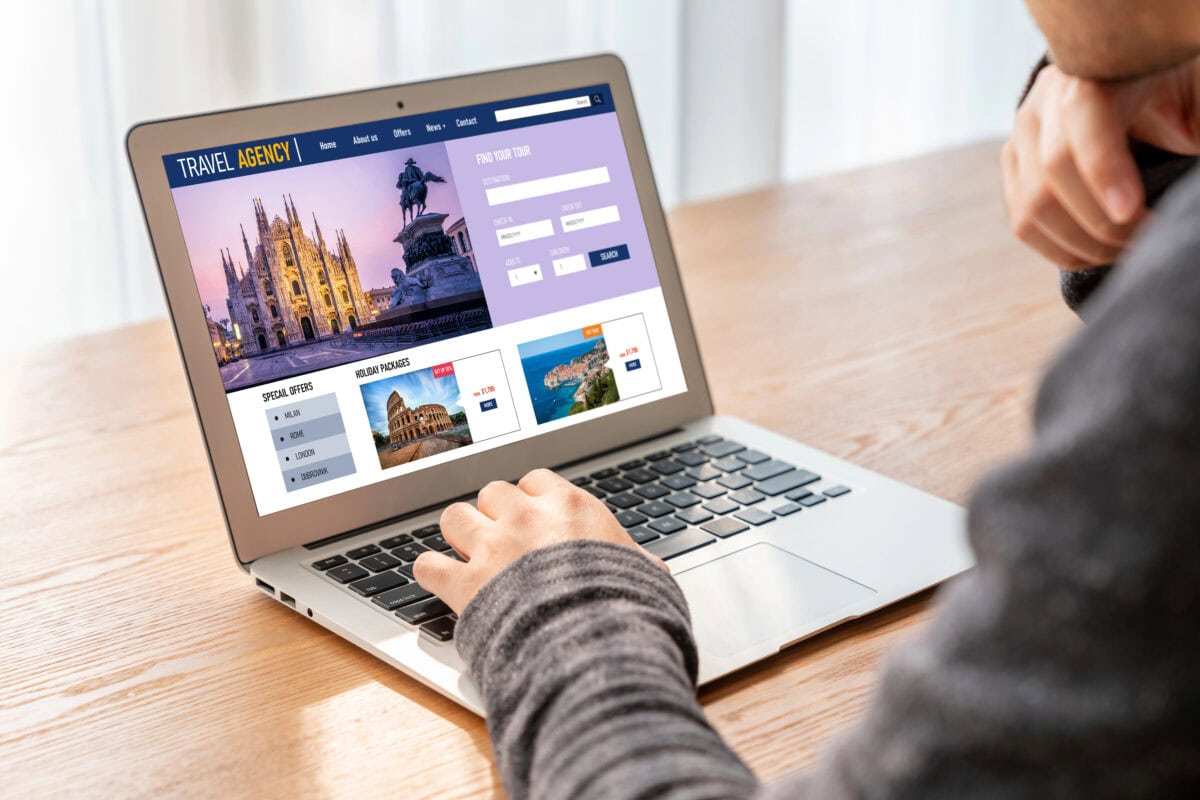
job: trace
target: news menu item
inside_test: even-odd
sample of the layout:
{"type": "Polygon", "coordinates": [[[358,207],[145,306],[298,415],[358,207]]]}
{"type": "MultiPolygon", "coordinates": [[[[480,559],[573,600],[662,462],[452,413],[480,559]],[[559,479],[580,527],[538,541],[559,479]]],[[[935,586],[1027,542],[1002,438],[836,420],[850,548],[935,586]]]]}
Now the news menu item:
{"type": "Polygon", "coordinates": [[[602,85],[172,154],[163,159],[201,302],[193,322],[206,326],[260,516],[539,435],[555,428],[687,391],[635,184],[608,86],[602,85]]]}

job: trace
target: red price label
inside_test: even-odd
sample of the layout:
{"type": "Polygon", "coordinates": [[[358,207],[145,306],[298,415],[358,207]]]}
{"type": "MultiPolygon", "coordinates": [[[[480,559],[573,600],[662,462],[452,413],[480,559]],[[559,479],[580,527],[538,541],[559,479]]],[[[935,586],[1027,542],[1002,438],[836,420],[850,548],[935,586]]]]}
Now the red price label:
{"type": "Polygon", "coordinates": [[[432,367],[432,373],[434,378],[439,378],[454,375],[454,369],[453,364],[448,362],[443,364],[432,367]]]}

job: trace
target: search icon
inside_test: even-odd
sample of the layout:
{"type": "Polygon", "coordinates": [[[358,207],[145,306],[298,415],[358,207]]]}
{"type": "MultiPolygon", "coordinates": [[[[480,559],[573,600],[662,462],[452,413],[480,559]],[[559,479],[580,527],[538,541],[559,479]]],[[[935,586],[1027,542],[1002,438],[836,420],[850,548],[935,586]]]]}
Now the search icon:
{"type": "Polygon", "coordinates": [[[602,95],[598,93],[591,95],[591,101],[593,105],[602,105],[604,101],[602,95]]]}

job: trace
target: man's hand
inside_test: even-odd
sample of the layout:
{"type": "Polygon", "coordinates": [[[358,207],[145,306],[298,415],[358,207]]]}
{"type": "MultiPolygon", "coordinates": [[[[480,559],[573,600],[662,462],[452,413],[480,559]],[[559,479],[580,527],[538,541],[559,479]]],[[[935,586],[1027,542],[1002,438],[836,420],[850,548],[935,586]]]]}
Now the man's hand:
{"type": "Polygon", "coordinates": [[[456,612],[461,612],[484,584],[512,563],[535,549],[574,539],[595,539],[633,548],[665,569],[665,564],[635,544],[604,503],[551,471],[540,468],[529,473],[515,485],[499,481],[487,484],[478,495],[477,508],[467,503],[457,503],[445,508],[441,518],[442,535],[467,562],[460,562],[436,552],[423,552],[414,564],[414,575],[419,583],[442,598],[456,612]]]}
{"type": "Polygon", "coordinates": [[[1131,138],[1183,155],[1200,155],[1200,139],[1196,117],[1200,104],[1198,60],[1165,72],[1128,82],[1102,83],[1067,76],[1052,64],[1042,70],[1018,112],[1013,131],[1002,152],[1006,204],[1013,230],[1018,238],[1061,268],[1077,269],[1115,262],[1146,214],[1144,189],[1129,144],[1131,138]]]}

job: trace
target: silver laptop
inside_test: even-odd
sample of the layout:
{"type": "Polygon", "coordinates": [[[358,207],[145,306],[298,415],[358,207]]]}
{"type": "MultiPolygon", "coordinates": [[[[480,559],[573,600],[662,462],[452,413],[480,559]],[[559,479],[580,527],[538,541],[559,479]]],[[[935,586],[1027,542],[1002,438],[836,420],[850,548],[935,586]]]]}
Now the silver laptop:
{"type": "Polygon", "coordinates": [[[665,559],[690,603],[705,683],[814,634],[931,586],[971,566],[959,507],[738,419],[715,415],[626,73],[617,57],[598,57],[142,124],[128,134],[129,153],[236,559],[262,592],[478,713],[483,703],[454,648],[455,615],[412,578],[412,562],[426,548],[454,554],[438,529],[440,510],[494,479],[515,480],[534,467],[551,466],[606,503],[635,542],[665,559]]]}

